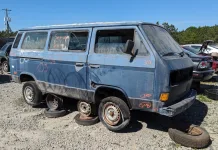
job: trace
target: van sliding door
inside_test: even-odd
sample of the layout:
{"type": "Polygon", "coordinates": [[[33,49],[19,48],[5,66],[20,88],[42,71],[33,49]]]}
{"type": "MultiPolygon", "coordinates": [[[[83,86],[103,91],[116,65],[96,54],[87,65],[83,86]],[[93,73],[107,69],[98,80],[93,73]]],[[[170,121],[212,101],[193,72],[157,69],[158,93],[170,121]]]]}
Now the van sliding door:
{"type": "Polygon", "coordinates": [[[86,29],[82,29],[56,30],[50,30],[50,38],[47,51],[44,57],[44,66],[45,68],[44,72],[46,92],[54,93],[65,96],[74,98],[83,99],[87,99],[87,83],[86,79],[87,73],[86,75],[87,65],[87,58],[89,45],[88,44],[90,40],[91,34],[91,29],[87,28],[86,29]]]}

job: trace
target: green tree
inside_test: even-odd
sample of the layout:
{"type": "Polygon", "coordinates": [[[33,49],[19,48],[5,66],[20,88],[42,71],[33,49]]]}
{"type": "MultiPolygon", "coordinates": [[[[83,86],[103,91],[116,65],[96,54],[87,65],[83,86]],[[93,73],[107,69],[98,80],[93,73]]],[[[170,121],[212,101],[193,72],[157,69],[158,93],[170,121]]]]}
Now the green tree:
{"type": "Polygon", "coordinates": [[[9,33],[5,31],[0,31],[0,38],[4,38],[13,37],[17,34],[17,30],[16,32],[11,32],[9,33]]]}

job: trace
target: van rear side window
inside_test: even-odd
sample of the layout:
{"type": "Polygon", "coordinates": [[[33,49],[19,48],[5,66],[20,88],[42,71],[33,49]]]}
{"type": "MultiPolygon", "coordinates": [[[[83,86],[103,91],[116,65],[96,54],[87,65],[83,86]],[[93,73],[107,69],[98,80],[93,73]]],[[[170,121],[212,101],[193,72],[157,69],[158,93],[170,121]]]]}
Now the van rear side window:
{"type": "Polygon", "coordinates": [[[14,43],[13,48],[17,48],[18,46],[23,33],[18,33],[18,34],[14,43]]]}
{"type": "Polygon", "coordinates": [[[49,50],[58,51],[72,51],[70,50],[77,51],[85,51],[87,46],[88,38],[88,32],[84,31],[53,31],[51,34],[51,36],[49,50]]]}
{"type": "Polygon", "coordinates": [[[49,33],[46,32],[27,32],[25,35],[22,45],[21,49],[22,47],[22,49],[35,50],[43,50],[45,46],[47,38],[47,34],[49,33]]]}

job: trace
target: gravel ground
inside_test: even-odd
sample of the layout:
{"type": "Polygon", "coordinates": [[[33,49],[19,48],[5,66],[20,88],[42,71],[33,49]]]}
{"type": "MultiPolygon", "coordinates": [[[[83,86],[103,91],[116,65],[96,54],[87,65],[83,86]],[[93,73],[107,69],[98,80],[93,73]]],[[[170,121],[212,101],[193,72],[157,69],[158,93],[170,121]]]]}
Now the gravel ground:
{"type": "MultiPolygon", "coordinates": [[[[120,133],[114,133],[106,129],[101,123],[91,126],[81,126],[76,124],[73,118],[77,113],[75,109],[71,109],[72,112],[63,117],[54,119],[44,117],[44,108],[33,108],[24,103],[21,92],[22,88],[22,85],[15,83],[9,83],[8,76],[0,75],[0,150],[9,149],[59,149],[57,150],[66,149],[124,149],[122,150],[131,149],[161,149],[165,150],[184,149],[190,149],[192,148],[187,148],[173,142],[168,135],[167,130],[169,119],[152,113],[134,111],[132,114],[132,121],[127,129],[120,133]]],[[[188,121],[192,123],[200,125],[208,130],[211,136],[212,144],[206,149],[218,149],[218,102],[209,100],[203,103],[204,99],[200,101],[198,99],[193,106],[184,113],[176,117],[175,120],[184,122],[188,121]]]]}

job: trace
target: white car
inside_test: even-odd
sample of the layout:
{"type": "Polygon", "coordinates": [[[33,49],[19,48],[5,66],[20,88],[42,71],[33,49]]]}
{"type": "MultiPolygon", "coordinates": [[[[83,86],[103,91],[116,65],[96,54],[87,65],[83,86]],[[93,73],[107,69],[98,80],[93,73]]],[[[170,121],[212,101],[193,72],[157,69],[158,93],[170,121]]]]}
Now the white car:
{"type": "MultiPolygon", "coordinates": [[[[200,50],[201,46],[203,45],[201,44],[185,44],[187,45],[183,45],[181,46],[185,48],[186,47],[190,47],[196,49],[196,50],[200,50]]],[[[208,45],[207,48],[204,53],[211,54],[213,52],[217,52],[218,54],[218,49],[214,47],[208,45]]]]}

